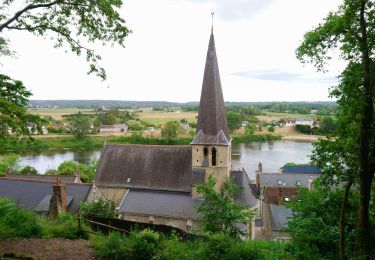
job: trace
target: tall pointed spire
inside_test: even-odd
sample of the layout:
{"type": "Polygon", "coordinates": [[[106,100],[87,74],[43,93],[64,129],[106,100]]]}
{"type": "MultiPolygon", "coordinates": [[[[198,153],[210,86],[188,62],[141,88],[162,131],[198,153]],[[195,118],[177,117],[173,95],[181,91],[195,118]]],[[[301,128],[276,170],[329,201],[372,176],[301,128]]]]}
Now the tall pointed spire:
{"type": "Polygon", "coordinates": [[[211,32],[207,54],[204,74],[199,109],[198,119],[196,131],[196,136],[192,143],[193,144],[229,144],[230,140],[229,129],[228,129],[223,96],[217,59],[215,45],[213,30],[212,28],[211,32]]]}

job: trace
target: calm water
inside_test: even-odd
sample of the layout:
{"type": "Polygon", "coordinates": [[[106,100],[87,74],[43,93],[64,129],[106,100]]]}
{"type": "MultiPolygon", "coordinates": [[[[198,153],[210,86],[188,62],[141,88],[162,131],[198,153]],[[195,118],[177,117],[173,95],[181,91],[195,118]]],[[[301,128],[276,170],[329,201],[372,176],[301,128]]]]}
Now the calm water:
{"type": "MultiPolygon", "coordinates": [[[[232,150],[232,169],[239,169],[241,165],[245,168],[250,178],[255,179],[255,170],[259,162],[262,162],[264,172],[274,172],[276,171],[287,162],[304,163],[310,162],[308,156],[311,152],[312,148],[312,144],[308,143],[288,141],[278,141],[274,142],[257,142],[246,144],[234,144],[232,150]]],[[[66,160],[73,160],[83,163],[87,163],[92,158],[99,158],[101,150],[81,150],[77,151],[61,150],[51,150],[46,151],[20,154],[22,158],[20,164],[23,165],[30,165],[37,169],[39,173],[43,173],[49,169],[56,169],[60,163],[66,160]]]]}

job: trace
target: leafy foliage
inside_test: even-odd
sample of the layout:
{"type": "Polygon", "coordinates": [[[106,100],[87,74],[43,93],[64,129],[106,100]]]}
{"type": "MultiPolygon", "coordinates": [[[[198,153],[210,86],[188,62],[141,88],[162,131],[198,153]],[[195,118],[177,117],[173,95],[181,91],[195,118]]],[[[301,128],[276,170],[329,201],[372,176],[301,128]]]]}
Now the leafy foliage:
{"type": "Polygon", "coordinates": [[[177,138],[177,134],[179,130],[181,127],[179,123],[175,121],[168,121],[163,127],[161,131],[161,133],[162,137],[168,140],[173,140],[177,138]]]}
{"type": "Polygon", "coordinates": [[[34,167],[27,165],[23,167],[19,172],[19,173],[24,174],[32,174],[34,175],[38,173],[36,169],[34,167]]]}
{"type": "Polygon", "coordinates": [[[13,201],[6,199],[0,198],[0,240],[5,239],[23,238],[34,237],[40,237],[42,233],[42,229],[35,216],[33,213],[26,211],[22,209],[13,201]]]}
{"type": "Polygon", "coordinates": [[[77,162],[71,160],[62,162],[58,167],[57,171],[53,172],[51,172],[51,174],[64,175],[73,175],[77,173],[79,173],[80,178],[82,182],[88,183],[92,181],[95,176],[96,170],[98,163],[98,159],[92,158],[88,164],[85,164],[77,162]]]}
{"type": "MultiPolygon", "coordinates": [[[[14,1],[3,1],[0,10],[0,34],[7,30],[27,31],[37,36],[53,39],[55,48],[67,46],[70,51],[78,56],[84,53],[90,68],[88,73],[94,73],[104,79],[106,78],[105,70],[98,64],[102,57],[89,47],[83,45],[82,42],[86,42],[91,43],[99,41],[104,45],[107,43],[115,43],[124,46],[125,37],[130,33],[129,29],[125,26],[125,21],[120,16],[118,10],[122,5],[122,0],[80,1],[59,1],[31,0],[29,1],[24,1],[24,6],[19,9],[19,3],[14,1]],[[9,12],[13,9],[14,13],[9,12]]],[[[10,55],[9,43],[4,37],[0,37],[1,55],[10,55]]]]}
{"type": "Polygon", "coordinates": [[[111,233],[107,238],[99,237],[95,239],[93,245],[96,251],[96,256],[100,259],[173,259],[200,259],[217,260],[236,259],[240,260],[251,259],[255,260],[266,259],[295,259],[286,252],[286,244],[280,244],[276,242],[268,241],[260,241],[242,240],[229,237],[223,234],[207,234],[200,239],[184,241],[175,234],[168,236],[160,234],[150,230],[144,230],[142,231],[134,231],[127,235],[123,235],[119,233],[111,233]]]}
{"type": "Polygon", "coordinates": [[[28,103],[28,98],[32,95],[30,91],[26,90],[26,89],[22,82],[17,80],[12,79],[6,75],[0,74],[0,139],[3,139],[7,137],[11,134],[18,136],[30,136],[30,131],[27,126],[30,124],[33,125],[32,131],[36,130],[37,132],[41,133],[42,131],[41,127],[43,122],[46,122],[36,115],[29,114],[25,108],[28,103]]]}
{"type": "Polygon", "coordinates": [[[16,172],[18,170],[19,166],[18,164],[20,160],[20,156],[15,154],[11,154],[5,155],[0,162],[0,173],[4,174],[8,173],[8,171],[12,172],[16,172]]]}
{"type": "Polygon", "coordinates": [[[254,213],[250,211],[250,209],[245,206],[238,204],[233,201],[235,194],[239,191],[239,187],[230,179],[226,180],[223,184],[220,194],[215,191],[216,180],[211,175],[207,182],[197,186],[197,190],[203,197],[203,202],[197,207],[198,217],[204,231],[215,233],[223,233],[229,236],[236,237],[242,235],[246,235],[246,231],[243,231],[239,225],[240,223],[246,225],[251,222],[254,213]]]}
{"type": "Polygon", "coordinates": [[[89,132],[91,124],[91,120],[89,116],[84,115],[80,112],[78,112],[75,116],[70,119],[71,131],[71,133],[75,136],[79,138],[81,138],[87,135],[89,132]]]}
{"type": "MultiPolygon", "coordinates": [[[[314,259],[339,259],[339,217],[341,201],[343,194],[343,189],[332,190],[318,187],[310,192],[306,189],[300,189],[298,194],[287,206],[293,210],[293,214],[291,219],[288,223],[288,230],[292,237],[292,245],[293,253],[298,257],[303,257],[308,256],[314,259]]],[[[346,249],[350,256],[353,252],[355,234],[356,230],[356,211],[358,203],[358,193],[353,191],[350,195],[347,210],[347,219],[345,228],[346,232],[346,249]]]]}
{"type": "Polygon", "coordinates": [[[113,202],[109,200],[103,199],[98,199],[98,200],[91,202],[85,202],[80,205],[80,214],[81,214],[83,218],[89,219],[93,217],[98,217],[113,218],[115,215],[115,206],[113,202]]]}
{"type": "Polygon", "coordinates": [[[242,117],[240,113],[234,112],[227,112],[226,116],[227,116],[228,127],[231,132],[240,128],[242,124],[242,117]]]}

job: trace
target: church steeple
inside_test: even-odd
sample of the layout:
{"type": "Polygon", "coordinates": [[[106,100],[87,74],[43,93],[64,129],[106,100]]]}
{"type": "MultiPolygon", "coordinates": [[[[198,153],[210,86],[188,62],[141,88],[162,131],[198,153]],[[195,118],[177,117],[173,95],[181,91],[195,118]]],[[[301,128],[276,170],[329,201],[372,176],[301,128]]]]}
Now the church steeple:
{"type": "Polygon", "coordinates": [[[196,130],[196,136],[192,142],[192,144],[213,144],[228,145],[231,139],[229,133],[225,111],[224,102],[217,59],[214,38],[213,29],[212,27],[207,54],[204,74],[199,109],[198,120],[196,130]]]}

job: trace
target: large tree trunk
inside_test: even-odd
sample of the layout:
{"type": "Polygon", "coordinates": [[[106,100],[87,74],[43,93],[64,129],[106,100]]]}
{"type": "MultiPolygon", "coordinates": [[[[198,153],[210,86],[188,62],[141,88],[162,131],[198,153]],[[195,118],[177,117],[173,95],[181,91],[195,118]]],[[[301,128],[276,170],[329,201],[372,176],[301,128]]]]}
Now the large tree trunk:
{"type": "Polygon", "coordinates": [[[345,250],[345,215],[348,198],[351,186],[352,186],[352,180],[349,180],[345,186],[342,202],[340,212],[340,243],[339,247],[340,253],[340,258],[341,260],[345,260],[346,259],[345,250]]]}
{"type": "Polygon", "coordinates": [[[369,159],[369,145],[371,134],[371,128],[373,117],[373,98],[372,96],[373,88],[370,76],[370,62],[368,46],[367,31],[367,27],[365,17],[365,11],[368,0],[361,0],[360,19],[360,27],[361,31],[360,42],[360,47],[362,55],[363,76],[364,96],[363,111],[361,120],[360,131],[359,156],[360,162],[359,176],[360,192],[359,214],[357,240],[357,253],[364,258],[369,259],[369,255],[372,244],[370,235],[371,231],[369,225],[369,203],[371,195],[371,185],[374,174],[371,169],[369,159]]]}

